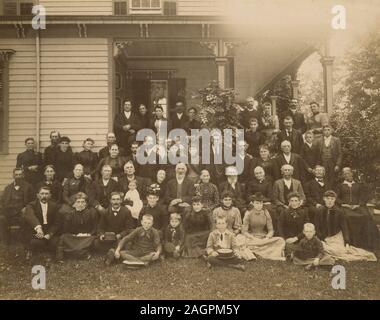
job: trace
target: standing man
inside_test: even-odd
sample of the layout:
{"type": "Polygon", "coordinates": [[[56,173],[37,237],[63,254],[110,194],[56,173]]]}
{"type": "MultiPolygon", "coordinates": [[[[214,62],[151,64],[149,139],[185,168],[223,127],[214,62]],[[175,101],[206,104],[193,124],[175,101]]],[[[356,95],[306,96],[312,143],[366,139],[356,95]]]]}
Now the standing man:
{"type": "Polygon", "coordinates": [[[61,136],[59,132],[55,130],[50,132],[50,138],[51,144],[47,147],[45,148],[44,153],[44,164],[46,165],[50,165],[54,163],[55,157],[55,153],[57,149],[59,142],[59,140],[61,136]]]}
{"type": "Polygon", "coordinates": [[[24,177],[26,181],[33,185],[35,185],[42,180],[42,168],[43,164],[42,153],[36,151],[35,148],[36,146],[34,138],[29,137],[25,141],[26,151],[22,152],[23,153],[18,154],[16,167],[23,169],[24,173],[24,177]]]}
{"type": "Polygon", "coordinates": [[[182,102],[178,102],[176,103],[175,112],[170,122],[170,129],[185,129],[186,131],[186,125],[189,120],[188,116],[185,113],[185,108],[182,102]]]}
{"type": "Polygon", "coordinates": [[[249,122],[252,118],[260,119],[260,114],[258,110],[258,102],[252,97],[248,97],[246,101],[247,101],[247,103],[246,108],[240,113],[241,123],[246,130],[250,127],[249,122]]]}
{"type": "Polygon", "coordinates": [[[298,107],[298,102],[295,98],[290,101],[289,109],[284,112],[283,113],[280,120],[282,122],[280,122],[282,126],[281,130],[283,127],[283,120],[284,120],[286,116],[291,116],[293,119],[294,123],[293,128],[300,131],[302,135],[306,130],[306,125],[304,115],[302,112],[297,111],[298,107]]]}
{"type": "Polygon", "coordinates": [[[330,186],[334,186],[336,182],[337,174],[340,170],[342,166],[342,157],[341,142],[339,138],[332,136],[333,128],[329,125],[325,125],[323,128],[323,136],[316,141],[316,149],[318,152],[318,159],[320,164],[322,164],[326,171],[326,175],[325,177],[330,186]]]}
{"type": "Polygon", "coordinates": [[[196,121],[197,109],[194,107],[192,107],[188,109],[188,119],[189,119],[186,125],[186,130],[189,135],[191,134],[191,129],[201,129],[201,125],[199,121],[197,119],[196,121]]]}
{"type": "Polygon", "coordinates": [[[130,150],[130,145],[135,139],[137,131],[141,128],[139,117],[132,112],[132,106],[131,101],[127,99],[124,103],[123,111],[115,116],[114,123],[114,130],[116,137],[118,145],[122,146],[127,152],[130,150]]]}
{"type": "Polygon", "coordinates": [[[27,204],[32,201],[34,196],[33,192],[33,188],[28,182],[24,181],[23,176],[23,172],[21,168],[17,168],[13,170],[13,176],[14,180],[12,183],[5,187],[0,200],[0,236],[3,242],[8,246],[10,241],[10,237],[9,226],[12,224],[21,224],[21,214],[27,204]]]}
{"type": "Polygon", "coordinates": [[[320,107],[318,103],[314,101],[310,103],[310,107],[311,113],[306,119],[307,130],[311,130],[314,134],[316,138],[321,137],[323,129],[323,125],[324,126],[329,124],[329,118],[327,114],[325,113],[321,113],[320,111],[320,107]]]}
{"type": "MultiPolygon", "coordinates": [[[[109,132],[106,136],[106,141],[107,145],[101,149],[100,150],[98,154],[99,156],[99,161],[104,158],[105,158],[110,155],[110,152],[109,152],[112,145],[116,143],[116,137],[114,133],[113,132],[109,132]]],[[[125,150],[119,146],[119,154],[123,156],[125,155],[125,150]]]]}
{"type": "Polygon", "coordinates": [[[301,148],[303,144],[303,140],[302,135],[298,130],[294,129],[294,121],[292,117],[293,116],[287,115],[283,120],[283,129],[279,132],[277,136],[279,146],[278,148],[280,152],[280,144],[284,141],[286,140],[291,142],[292,150],[295,153],[300,154],[301,148]]]}

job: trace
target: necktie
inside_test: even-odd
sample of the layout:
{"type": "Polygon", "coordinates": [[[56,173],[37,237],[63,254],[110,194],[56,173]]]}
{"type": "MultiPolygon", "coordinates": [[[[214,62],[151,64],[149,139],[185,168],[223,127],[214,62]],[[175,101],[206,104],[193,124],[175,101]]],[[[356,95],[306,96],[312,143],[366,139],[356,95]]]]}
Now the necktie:
{"type": "Polygon", "coordinates": [[[223,234],[221,234],[220,237],[221,242],[223,242],[223,234]]]}

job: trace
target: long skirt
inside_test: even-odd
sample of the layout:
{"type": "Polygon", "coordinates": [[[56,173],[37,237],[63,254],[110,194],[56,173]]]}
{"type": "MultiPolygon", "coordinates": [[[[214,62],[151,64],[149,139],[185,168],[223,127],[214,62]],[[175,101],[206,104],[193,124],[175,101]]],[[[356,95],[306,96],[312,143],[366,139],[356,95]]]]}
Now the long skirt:
{"type": "Polygon", "coordinates": [[[87,254],[93,245],[95,238],[96,237],[92,236],[79,237],[75,235],[69,234],[63,234],[60,238],[60,240],[58,246],[64,253],[66,253],[80,257],[81,257],[87,254]]]}
{"type": "Polygon", "coordinates": [[[239,235],[236,237],[236,241],[239,248],[238,252],[244,259],[249,260],[253,260],[255,255],[259,256],[264,259],[283,261],[286,261],[284,252],[285,246],[285,240],[280,237],[273,237],[269,239],[255,237],[251,235],[239,235]],[[247,254],[246,247],[252,254],[247,254]]]}
{"type": "Polygon", "coordinates": [[[357,247],[351,246],[347,250],[345,247],[344,240],[342,232],[340,232],[333,236],[326,238],[323,242],[324,251],[331,256],[336,259],[350,262],[353,261],[377,261],[376,257],[373,253],[357,247]]]}
{"type": "Polygon", "coordinates": [[[210,232],[207,230],[208,231],[203,231],[191,234],[187,234],[185,237],[183,255],[183,257],[192,258],[197,258],[205,254],[206,252],[206,248],[208,237],[210,232]]]}
{"type": "Polygon", "coordinates": [[[348,224],[350,237],[350,241],[353,245],[358,247],[370,249],[374,249],[379,248],[379,232],[370,213],[368,209],[364,207],[360,207],[354,210],[343,208],[345,215],[346,215],[348,224]]]}

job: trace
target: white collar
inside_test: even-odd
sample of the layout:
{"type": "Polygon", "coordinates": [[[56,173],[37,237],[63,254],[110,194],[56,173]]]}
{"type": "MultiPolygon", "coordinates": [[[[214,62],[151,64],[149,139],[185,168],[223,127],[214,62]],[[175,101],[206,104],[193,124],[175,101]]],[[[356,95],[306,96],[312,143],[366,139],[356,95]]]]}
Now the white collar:
{"type": "Polygon", "coordinates": [[[124,111],[124,115],[128,118],[130,117],[131,113],[131,111],[127,112],[128,111],[124,111]]]}
{"type": "Polygon", "coordinates": [[[180,177],[176,175],[176,179],[178,184],[182,184],[185,178],[185,176],[181,177],[180,177]]]}
{"type": "Polygon", "coordinates": [[[355,181],[350,182],[346,180],[345,181],[344,179],[343,184],[349,185],[348,186],[352,187],[353,184],[355,184],[355,181]]]}

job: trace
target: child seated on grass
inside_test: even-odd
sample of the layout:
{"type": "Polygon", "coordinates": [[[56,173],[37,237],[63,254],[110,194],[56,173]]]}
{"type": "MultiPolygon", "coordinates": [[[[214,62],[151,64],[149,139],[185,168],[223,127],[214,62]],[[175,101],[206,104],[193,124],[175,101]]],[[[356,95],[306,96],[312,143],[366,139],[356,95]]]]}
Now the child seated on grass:
{"type": "Polygon", "coordinates": [[[237,248],[235,240],[235,236],[233,232],[227,229],[227,223],[226,218],[216,218],[216,229],[210,233],[208,238],[206,250],[207,254],[206,261],[207,259],[207,265],[210,269],[214,265],[224,266],[233,268],[238,269],[244,271],[246,267],[241,263],[241,259],[237,255],[235,251],[237,248]]]}
{"type": "Polygon", "coordinates": [[[303,232],[305,237],[299,241],[293,253],[293,263],[297,265],[304,265],[306,270],[310,270],[315,267],[324,265],[325,266],[330,266],[334,265],[335,261],[331,256],[325,254],[322,243],[316,236],[315,226],[311,223],[305,223],[304,225],[303,232]]]}
{"type": "Polygon", "coordinates": [[[121,259],[129,267],[134,268],[142,266],[147,266],[150,262],[158,259],[162,251],[162,247],[160,239],[159,233],[153,226],[153,216],[147,214],[142,217],[141,226],[137,228],[128,235],[123,238],[119,243],[116,250],[110,249],[107,255],[107,264],[110,265],[114,259],[121,259]]]}
{"type": "Polygon", "coordinates": [[[185,236],[185,232],[181,224],[181,215],[178,213],[171,213],[170,218],[169,225],[165,228],[163,236],[164,238],[164,251],[166,255],[172,256],[175,258],[180,258],[183,248],[184,240],[185,236]]]}

